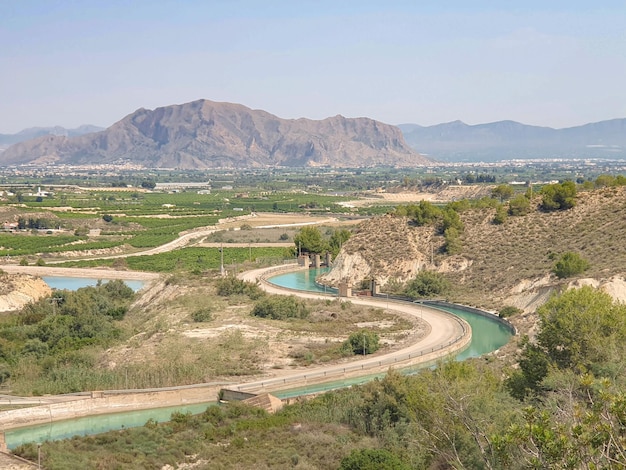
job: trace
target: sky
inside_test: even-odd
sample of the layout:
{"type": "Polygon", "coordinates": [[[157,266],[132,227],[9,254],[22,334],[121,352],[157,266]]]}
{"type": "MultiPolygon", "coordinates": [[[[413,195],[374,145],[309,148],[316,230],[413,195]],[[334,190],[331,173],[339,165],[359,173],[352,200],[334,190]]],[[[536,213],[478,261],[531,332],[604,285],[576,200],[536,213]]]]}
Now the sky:
{"type": "Polygon", "coordinates": [[[0,133],[13,133],[28,127],[61,125],[70,128],[87,123],[107,127],[139,108],[149,109],[201,99],[238,103],[285,118],[368,117],[392,124],[410,123],[430,125],[457,120],[477,124],[509,119],[529,124],[561,128],[626,116],[626,1],[567,1],[411,0],[333,0],[182,0],[174,1],[144,0],[0,0],[0,133]]]}

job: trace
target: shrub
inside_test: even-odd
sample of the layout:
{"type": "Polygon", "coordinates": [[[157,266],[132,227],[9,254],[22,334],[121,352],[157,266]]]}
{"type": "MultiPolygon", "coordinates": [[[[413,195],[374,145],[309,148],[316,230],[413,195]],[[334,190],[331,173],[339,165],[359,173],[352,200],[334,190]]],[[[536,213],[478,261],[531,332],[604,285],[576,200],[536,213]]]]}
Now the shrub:
{"type": "Polygon", "coordinates": [[[497,225],[499,225],[505,223],[508,215],[507,209],[502,205],[501,205],[497,207],[495,217],[494,215],[493,223],[497,225]]]}
{"type": "Polygon", "coordinates": [[[339,470],[408,470],[410,467],[404,463],[401,459],[389,451],[384,449],[355,449],[347,456],[342,459],[340,465],[339,470]]]}
{"type": "Polygon", "coordinates": [[[542,202],[541,206],[543,210],[548,211],[561,210],[565,210],[575,206],[576,186],[574,182],[570,181],[566,181],[560,184],[551,184],[543,187],[541,191],[542,197],[542,202]]]}
{"type": "Polygon", "coordinates": [[[460,238],[459,231],[454,227],[450,227],[445,230],[444,235],[445,243],[444,248],[446,253],[451,255],[460,253],[462,250],[462,244],[460,238]]]}
{"type": "Polygon", "coordinates": [[[22,258],[20,261],[20,266],[28,266],[29,264],[28,259],[26,258],[22,258]]]}
{"type": "Polygon", "coordinates": [[[42,258],[38,258],[37,262],[36,260],[36,265],[39,266],[44,266],[46,264],[44,260],[42,258]]]}
{"type": "Polygon", "coordinates": [[[194,322],[207,322],[212,320],[212,312],[210,307],[205,307],[197,310],[192,313],[192,318],[194,322]]]}
{"type": "Polygon", "coordinates": [[[286,233],[284,233],[280,235],[279,240],[284,241],[285,241],[289,239],[289,235],[286,233]]]}
{"type": "Polygon", "coordinates": [[[241,280],[233,276],[223,277],[225,278],[216,279],[215,284],[218,295],[226,297],[234,295],[247,295],[251,300],[256,300],[264,295],[263,291],[255,284],[241,280]]]}
{"type": "Polygon", "coordinates": [[[103,221],[109,223],[113,221],[113,216],[109,214],[104,214],[102,217],[103,221]]]}
{"type": "Polygon", "coordinates": [[[444,294],[449,290],[450,285],[444,276],[440,273],[432,271],[421,271],[415,278],[410,281],[405,289],[405,295],[414,298],[430,297],[444,294]]]}
{"type": "Polygon", "coordinates": [[[523,195],[519,195],[509,201],[509,207],[508,211],[509,215],[514,216],[522,216],[528,214],[530,211],[530,200],[523,195]]]}
{"type": "Polygon", "coordinates": [[[307,318],[309,311],[304,302],[293,296],[268,296],[256,303],[252,311],[252,315],[260,317],[281,320],[291,318],[307,318]]]}
{"type": "Polygon", "coordinates": [[[514,306],[504,306],[499,312],[499,317],[502,318],[506,318],[511,316],[522,312],[523,310],[520,309],[514,306]]]}
{"type": "Polygon", "coordinates": [[[565,278],[579,274],[583,272],[589,268],[589,262],[576,253],[572,252],[565,252],[555,264],[553,268],[553,273],[557,275],[560,278],[565,278]]]}
{"type": "Polygon", "coordinates": [[[351,350],[353,354],[360,355],[371,354],[379,349],[379,336],[374,332],[366,330],[362,330],[351,334],[345,344],[345,346],[351,350]]]}

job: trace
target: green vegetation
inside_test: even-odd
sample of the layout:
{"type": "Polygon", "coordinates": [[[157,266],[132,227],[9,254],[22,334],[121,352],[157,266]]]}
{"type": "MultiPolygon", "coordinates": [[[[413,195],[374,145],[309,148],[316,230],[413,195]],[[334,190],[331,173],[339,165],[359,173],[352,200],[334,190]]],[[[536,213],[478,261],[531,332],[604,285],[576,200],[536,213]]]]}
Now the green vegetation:
{"type": "MultiPolygon", "coordinates": [[[[124,259],[127,267],[133,270],[163,273],[168,272],[189,272],[199,274],[207,270],[220,269],[221,257],[218,249],[191,247],[153,255],[130,256],[124,259]]],[[[244,270],[244,264],[248,262],[251,252],[253,259],[261,263],[278,262],[291,257],[291,253],[287,248],[259,247],[248,248],[224,247],[224,258],[225,268],[232,272],[244,270]]],[[[112,266],[120,260],[110,259],[93,259],[95,260],[70,261],[60,264],[65,267],[83,267],[112,266]]]]}
{"type": "Polygon", "coordinates": [[[504,184],[500,184],[491,190],[492,197],[497,198],[502,202],[511,198],[514,194],[514,190],[512,186],[504,184]]]}
{"type": "MultiPolygon", "coordinates": [[[[520,363],[520,372],[511,371],[511,378],[503,382],[501,366],[484,360],[447,363],[408,377],[391,370],[386,376],[363,385],[327,393],[311,400],[287,406],[273,416],[235,403],[222,407],[211,407],[205,413],[195,416],[177,414],[166,424],[147,423],[145,427],[44,444],[45,468],[79,468],[94,468],[106,458],[109,465],[128,462],[126,467],[171,464],[187,461],[189,455],[226,468],[244,465],[291,468],[295,465],[335,468],[437,468],[513,469],[580,468],[592,463],[594,468],[619,468],[626,465],[626,456],[623,451],[626,440],[626,396],[623,391],[625,351],[621,346],[626,338],[626,307],[612,303],[608,295],[590,288],[569,291],[552,299],[540,310],[541,322],[536,345],[526,340],[520,363]],[[522,387],[524,403],[515,398],[515,375],[545,371],[535,384],[534,395],[522,387]],[[228,446],[229,452],[218,450],[216,441],[228,446]],[[542,368],[539,356],[548,364],[542,368]]],[[[27,457],[35,455],[36,446],[22,446],[17,452],[27,457]]]]}
{"type": "Polygon", "coordinates": [[[111,281],[96,287],[87,287],[75,291],[55,291],[53,296],[28,305],[19,313],[5,317],[0,324],[0,366],[10,377],[13,390],[17,393],[67,393],[101,388],[88,380],[85,373],[93,368],[94,358],[92,353],[95,349],[108,347],[118,341],[122,332],[117,323],[124,317],[134,296],[134,292],[121,281],[111,281]]]}
{"type": "Polygon", "coordinates": [[[366,330],[360,330],[362,331],[355,332],[350,335],[346,343],[346,348],[347,346],[354,355],[363,355],[375,353],[379,348],[379,336],[374,332],[366,330]]]}
{"type": "Polygon", "coordinates": [[[552,184],[544,186],[541,190],[542,200],[541,206],[543,210],[548,211],[569,209],[575,206],[576,202],[575,198],[576,198],[577,191],[575,183],[571,181],[566,181],[559,184],[552,184]]]}
{"type": "Polygon", "coordinates": [[[514,306],[504,306],[498,313],[500,318],[507,318],[512,316],[523,312],[524,311],[514,306]]]}
{"type": "Polygon", "coordinates": [[[216,290],[218,295],[225,297],[236,295],[246,295],[252,300],[256,300],[263,296],[264,292],[255,284],[241,280],[233,276],[228,276],[215,281],[216,290]]]}
{"type": "Polygon", "coordinates": [[[306,318],[310,312],[305,303],[305,302],[293,296],[288,296],[276,295],[274,296],[267,296],[258,301],[254,306],[251,313],[254,316],[276,320],[283,320],[291,318],[306,318]]]}
{"type": "Polygon", "coordinates": [[[430,298],[438,296],[442,296],[449,292],[450,288],[450,284],[449,283],[443,274],[433,271],[421,271],[415,278],[408,282],[404,290],[403,294],[413,299],[424,298],[430,298]]]}
{"type": "Polygon", "coordinates": [[[335,256],[338,254],[341,247],[351,236],[351,232],[346,229],[329,229],[326,234],[326,237],[323,235],[318,227],[310,226],[306,226],[301,228],[294,238],[295,249],[299,252],[303,253],[320,254],[330,252],[335,256]]]}
{"type": "Polygon", "coordinates": [[[566,278],[580,274],[587,270],[589,267],[589,262],[583,258],[578,253],[572,252],[567,252],[562,254],[553,267],[553,272],[560,278],[566,278]]]}

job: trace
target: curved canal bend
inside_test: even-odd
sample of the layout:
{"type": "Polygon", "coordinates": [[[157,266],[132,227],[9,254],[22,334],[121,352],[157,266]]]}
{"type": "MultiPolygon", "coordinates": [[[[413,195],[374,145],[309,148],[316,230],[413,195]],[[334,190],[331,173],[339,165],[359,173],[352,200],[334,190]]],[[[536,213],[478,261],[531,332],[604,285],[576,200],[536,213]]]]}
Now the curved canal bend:
{"type": "MultiPolygon", "coordinates": [[[[285,398],[324,391],[362,383],[384,374],[388,368],[393,366],[411,372],[433,364],[442,357],[450,355],[462,349],[456,356],[457,360],[478,356],[495,350],[507,343],[511,336],[511,330],[496,319],[466,312],[452,308],[441,308],[449,311],[445,314],[438,309],[386,301],[383,297],[365,302],[358,298],[350,298],[350,302],[367,304],[373,301],[376,307],[390,307],[398,311],[417,310],[424,320],[437,324],[444,318],[442,330],[417,343],[422,348],[405,349],[394,359],[395,353],[328,367],[323,370],[312,370],[259,381],[244,383],[232,387],[243,391],[254,392],[270,391],[278,397],[285,398]],[[461,343],[463,329],[469,323],[473,332],[466,336],[472,342],[461,343]],[[460,317],[466,321],[450,320],[450,314],[460,317]]],[[[7,430],[5,434],[8,447],[13,448],[26,442],[60,439],[77,435],[91,434],[141,425],[150,418],[162,421],[168,420],[171,412],[186,408],[180,406],[167,408],[147,409],[109,414],[105,414],[7,430]]],[[[285,294],[284,289],[272,284],[285,277],[298,285],[299,292],[292,292],[304,297],[319,297],[325,291],[314,283],[315,272],[301,270],[271,277],[271,282],[262,282],[265,289],[271,292],[285,294]],[[308,278],[304,284],[299,278],[308,278]]],[[[264,269],[243,273],[241,277],[248,280],[256,280],[269,270],[264,269]]],[[[214,402],[194,404],[187,410],[197,412],[214,402]]]]}

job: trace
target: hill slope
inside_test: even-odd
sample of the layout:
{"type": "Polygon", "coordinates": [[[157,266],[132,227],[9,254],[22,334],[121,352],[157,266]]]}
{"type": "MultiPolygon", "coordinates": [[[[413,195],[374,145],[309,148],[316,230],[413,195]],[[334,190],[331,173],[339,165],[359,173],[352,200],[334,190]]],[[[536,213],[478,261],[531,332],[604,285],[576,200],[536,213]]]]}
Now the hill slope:
{"type": "Polygon", "coordinates": [[[362,279],[376,278],[381,284],[412,279],[421,269],[437,270],[444,273],[454,286],[451,296],[458,301],[496,308],[508,304],[529,307],[545,300],[550,291],[558,286],[570,283],[572,279],[560,280],[551,274],[555,254],[571,251],[577,252],[590,262],[591,268],[578,278],[578,282],[597,284],[610,283],[616,288],[623,284],[626,271],[626,252],[623,248],[626,238],[626,219],[623,214],[626,203],[626,187],[619,187],[580,193],[575,207],[569,210],[546,213],[536,210],[523,217],[509,217],[503,225],[492,224],[496,209],[471,209],[460,214],[466,229],[461,237],[463,246],[461,255],[449,256],[440,253],[444,240],[431,226],[419,227],[411,226],[406,218],[386,216],[364,222],[344,245],[327,280],[349,279],[357,286],[362,279]],[[582,277],[595,279],[581,281],[582,277]]]}
{"type": "Polygon", "coordinates": [[[25,141],[48,135],[64,136],[73,137],[95,132],[103,131],[103,128],[91,125],[83,125],[70,130],[60,126],[48,127],[36,127],[25,129],[15,134],[0,134],[0,149],[5,149],[14,144],[25,141]]]}
{"type": "Polygon", "coordinates": [[[512,159],[549,158],[593,158],[626,159],[626,119],[616,119],[561,129],[526,125],[512,121],[502,121],[486,124],[470,125],[457,121],[425,127],[414,124],[403,124],[399,126],[408,144],[417,150],[438,160],[451,161],[491,161],[512,159]]]}
{"type": "Polygon", "coordinates": [[[430,162],[406,145],[400,129],[366,118],[349,119],[337,116],[318,121],[305,119],[285,120],[261,110],[252,110],[242,105],[199,100],[189,103],[164,107],[153,110],[139,109],[102,132],[74,138],[48,136],[14,145],[1,154],[2,164],[47,163],[89,164],[130,162],[147,167],[191,169],[230,167],[242,168],[276,166],[298,167],[311,166],[323,166],[352,167],[378,165],[415,166],[430,162]]]}

